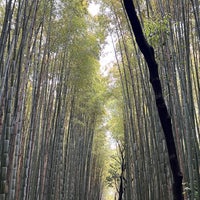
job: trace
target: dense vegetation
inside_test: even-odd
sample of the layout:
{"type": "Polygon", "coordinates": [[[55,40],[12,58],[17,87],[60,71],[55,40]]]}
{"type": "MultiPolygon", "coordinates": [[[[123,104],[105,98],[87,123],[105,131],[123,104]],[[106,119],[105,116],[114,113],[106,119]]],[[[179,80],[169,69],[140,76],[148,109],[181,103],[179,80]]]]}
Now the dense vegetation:
{"type": "MultiPolygon", "coordinates": [[[[173,199],[173,175],[171,170],[164,132],[157,112],[156,103],[158,96],[154,96],[154,92],[150,82],[150,78],[147,64],[136,42],[129,19],[122,0],[110,0],[92,1],[99,4],[100,10],[94,17],[87,11],[91,1],[81,0],[0,0],[0,6],[0,157],[0,200],[33,200],[37,199],[46,200],[64,199],[71,200],[97,200],[104,199],[133,200],[169,200],[173,199]],[[105,68],[107,72],[102,72],[99,62],[102,50],[106,45],[107,40],[114,50],[114,58],[105,68]]],[[[200,4],[198,0],[133,0],[135,8],[141,24],[144,35],[150,45],[154,48],[155,58],[157,63],[162,92],[171,121],[177,156],[183,176],[183,193],[185,199],[195,200],[200,199],[200,72],[200,4]]]]}

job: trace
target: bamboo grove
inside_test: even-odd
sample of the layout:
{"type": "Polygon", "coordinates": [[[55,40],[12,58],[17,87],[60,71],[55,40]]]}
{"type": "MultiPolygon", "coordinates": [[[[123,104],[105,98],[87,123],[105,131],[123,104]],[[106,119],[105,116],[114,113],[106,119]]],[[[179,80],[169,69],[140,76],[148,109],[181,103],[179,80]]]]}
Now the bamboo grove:
{"type": "Polygon", "coordinates": [[[1,156],[0,171],[0,199],[18,200],[27,199],[100,199],[103,185],[101,180],[103,163],[102,158],[98,154],[105,149],[101,146],[93,147],[93,140],[104,140],[102,135],[95,139],[94,134],[98,129],[103,111],[103,105],[104,81],[98,72],[99,65],[98,61],[101,43],[104,37],[99,27],[98,32],[90,18],[86,6],[79,1],[61,1],[57,2],[46,0],[21,0],[17,1],[9,0],[1,3],[1,9],[5,11],[0,13],[2,22],[0,44],[1,69],[0,96],[1,100],[0,109],[1,113],[0,122],[1,129],[0,136],[0,152],[1,156]],[[98,147],[98,151],[94,149],[98,147]]]}
{"type": "MultiPolygon", "coordinates": [[[[172,0],[165,0],[145,1],[135,0],[134,3],[147,41],[154,47],[155,55],[159,68],[159,73],[164,96],[172,121],[175,142],[181,169],[183,173],[183,191],[185,199],[200,199],[199,157],[200,159],[199,148],[199,126],[200,122],[199,113],[200,109],[199,104],[199,80],[200,76],[199,67],[200,62],[199,51],[200,32],[199,21],[199,2],[187,0],[180,1],[172,0]]],[[[124,105],[122,109],[123,115],[121,121],[124,125],[124,141],[125,155],[121,157],[121,161],[125,162],[125,170],[121,167],[121,177],[123,174],[124,179],[118,179],[118,194],[124,193],[120,199],[173,199],[172,182],[172,178],[166,144],[156,107],[156,103],[152,88],[149,79],[150,79],[147,65],[142,54],[137,46],[128,16],[124,15],[125,12],[124,1],[104,1],[105,7],[109,6],[110,10],[108,14],[111,19],[110,34],[115,48],[116,64],[119,72],[118,77],[121,81],[122,92],[124,105]],[[120,190],[121,180],[124,188],[120,190]]]]}
{"type": "MultiPolygon", "coordinates": [[[[0,136],[0,200],[79,200],[109,200],[105,193],[106,189],[112,187],[117,191],[114,199],[123,200],[169,200],[173,199],[172,185],[173,181],[165,139],[156,106],[156,102],[151,84],[147,65],[144,58],[137,45],[122,0],[81,1],[77,0],[1,0],[0,5],[0,136]],[[99,59],[107,37],[114,49],[114,61],[107,66],[108,75],[101,75],[99,59]],[[88,11],[88,7],[91,2],[96,2],[100,7],[99,13],[92,17],[88,11]],[[110,150],[107,140],[106,132],[110,132],[116,144],[115,154],[110,150]]],[[[183,178],[183,193],[185,199],[195,200],[200,199],[200,110],[200,10],[199,0],[133,0],[134,4],[146,38],[155,51],[155,58],[158,63],[163,94],[171,119],[177,153],[183,178]]]]}

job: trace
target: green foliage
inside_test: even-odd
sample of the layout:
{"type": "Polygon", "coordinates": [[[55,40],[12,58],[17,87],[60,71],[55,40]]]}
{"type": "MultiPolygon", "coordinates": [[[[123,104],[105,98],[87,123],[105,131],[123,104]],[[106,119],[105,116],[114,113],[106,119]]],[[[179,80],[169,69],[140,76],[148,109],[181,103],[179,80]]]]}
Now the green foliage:
{"type": "Polygon", "coordinates": [[[0,22],[1,20],[0,31],[1,31],[3,19],[4,19],[5,12],[5,8],[1,0],[0,3],[0,22]]]}
{"type": "Polygon", "coordinates": [[[107,183],[108,187],[115,188],[117,189],[119,185],[120,179],[120,173],[121,173],[120,169],[121,165],[119,157],[118,158],[117,154],[114,154],[110,156],[110,159],[108,173],[106,179],[106,185],[107,183]]]}
{"type": "Polygon", "coordinates": [[[162,18],[161,18],[157,16],[149,18],[145,18],[144,21],[144,32],[146,36],[148,41],[152,44],[159,44],[161,36],[164,34],[169,34],[169,23],[170,15],[166,15],[162,18]]]}
{"type": "Polygon", "coordinates": [[[111,133],[114,140],[123,142],[124,137],[124,133],[123,114],[123,102],[120,79],[119,76],[119,72],[116,66],[114,66],[114,67],[110,69],[109,75],[109,79],[111,80],[109,84],[110,87],[109,88],[110,97],[108,101],[106,106],[107,108],[108,121],[107,126],[108,129],[111,133]]]}

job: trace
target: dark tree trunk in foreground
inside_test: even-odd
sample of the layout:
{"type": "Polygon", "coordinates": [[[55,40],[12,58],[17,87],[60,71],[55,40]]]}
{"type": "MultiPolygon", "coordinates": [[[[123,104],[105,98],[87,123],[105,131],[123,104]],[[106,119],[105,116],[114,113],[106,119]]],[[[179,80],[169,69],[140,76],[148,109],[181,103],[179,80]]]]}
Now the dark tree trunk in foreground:
{"type": "Polygon", "coordinates": [[[150,76],[150,81],[152,85],[154,90],[157,108],[159,116],[165,137],[167,146],[170,164],[173,176],[173,192],[174,200],[183,200],[182,187],[182,173],[181,173],[175,145],[172,128],[171,119],[171,118],[168,112],[167,107],[164,100],[162,92],[161,83],[159,78],[158,69],[158,65],[155,59],[153,47],[148,44],[145,38],[138,18],[132,0],[123,0],[125,9],[126,11],[136,39],[136,41],[140,49],[143,54],[148,65],[150,76]]]}

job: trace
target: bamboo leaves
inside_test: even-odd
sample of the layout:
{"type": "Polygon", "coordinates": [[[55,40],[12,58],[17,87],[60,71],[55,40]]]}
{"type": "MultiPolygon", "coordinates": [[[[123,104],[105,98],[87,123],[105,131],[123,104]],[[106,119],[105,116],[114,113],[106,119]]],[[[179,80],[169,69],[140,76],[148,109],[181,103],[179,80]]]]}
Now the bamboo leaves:
{"type": "Polygon", "coordinates": [[[104,89],[98,73],[99,64],[97,60],[99,56],[99,43],[97,34],[89,32],[90,27],[87,22],[86,4],[75,1],[64,7],[67,2],[62,1],[59,6],[53,1],[40,0],[36,1],[20,1],[16,2],[8,1],[5,6],[5,18],[1,36],[1,79],[0,83],[1,99],[1,136],[0,140],[1,146],[0,178],[1,182],[0,191],[1,199],[69,199],[81,197],[85,190],[85,200],[91,194],[90,185],[97,180],[90,180],[92,174],[97,176],[100,182],[101,173],[97,174],[91,169],[92,165],[102,166],[102,164],[93,162],[93,141],[97,119],[101,118],[103,107],[99,99],[104,93],[104,89]],[[79,187],[75,187],[76,181],[80,182],[79,187]]]}

